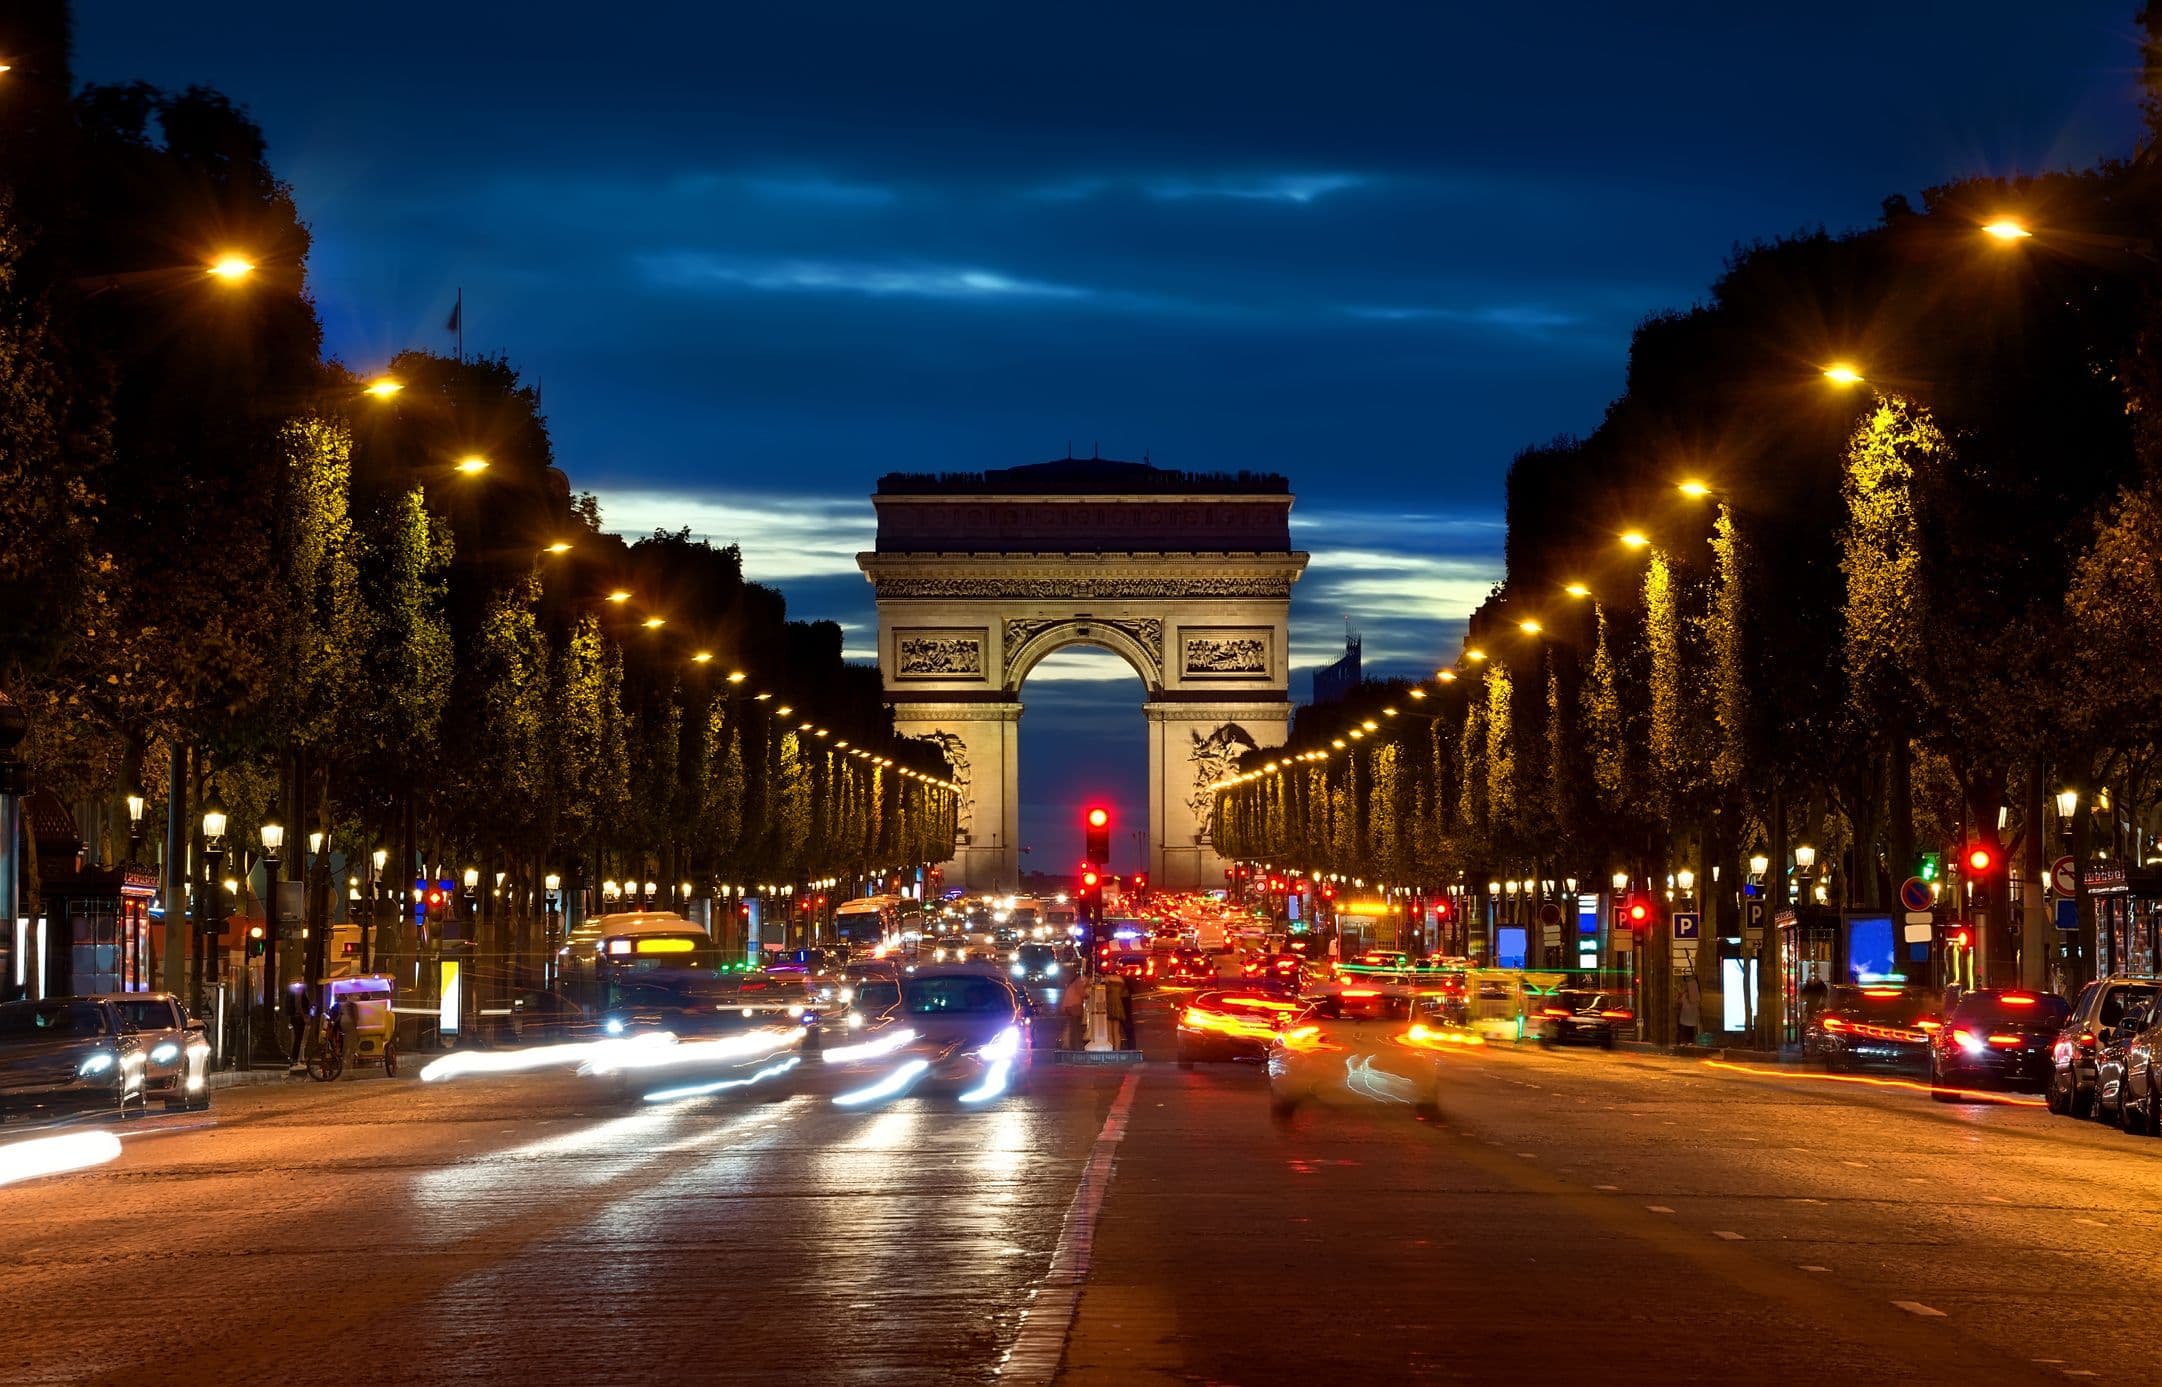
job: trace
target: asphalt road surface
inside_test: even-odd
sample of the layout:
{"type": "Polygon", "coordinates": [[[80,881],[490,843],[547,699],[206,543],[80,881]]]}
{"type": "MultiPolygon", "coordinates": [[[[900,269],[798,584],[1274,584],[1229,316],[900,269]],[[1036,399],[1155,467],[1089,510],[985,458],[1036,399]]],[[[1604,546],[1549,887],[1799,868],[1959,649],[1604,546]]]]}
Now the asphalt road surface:
{"type": "Polygon", "coordinates": [[[704,1099],[628,1114],[570,1075],[284,1084],[224,1091],[212,1113],[129,1123],[119,1160],[87,1171],[0,1188],[0,1381],[488,1383],[1396,1382],[2016,1383],[2098,1377],[2115,1384],[2162,1383],[2162,1143],[2016,1106],[1944,1107],[1915,1092],[1620,1053],[1453,1052],[1441,1121],[1370,1101],[1271,1121],[1261,1074],[1250,1066],[1041,1071],[1031,1091],[980,1111],[912,1097],[874,1111],[704,1099]]]}

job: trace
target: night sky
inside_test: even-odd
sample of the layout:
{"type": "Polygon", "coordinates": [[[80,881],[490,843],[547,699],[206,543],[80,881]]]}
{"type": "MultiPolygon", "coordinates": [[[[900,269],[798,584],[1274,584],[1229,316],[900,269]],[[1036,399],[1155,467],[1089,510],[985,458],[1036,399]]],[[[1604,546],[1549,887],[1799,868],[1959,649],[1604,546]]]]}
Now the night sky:
{"type": "MultiPolygon", "coordinates": [[[[871,595],[852,559],[872,533],[866,493],[885,470],[983,469],[1093,452],[1187,469],[1277,469],[1293,478],[1296,540],[1315,557],[1294,604],[1294,660],[1307,668],[1340,654],[1346,616],[1365,633],[1368,670],[1411,674],[1454,650],[1464,617],[1500,574],[1502,478],[1518,447],[1591,428],[1621,384],[1629,330],[1645,313],[1698,299],[1735,243],[1874,220],[1881,198],[1971,174],[2027,173],[2129,152],[2137,117],[2133,0],[2047,4],[1970,0],[1817,9],[1724,3],[1479,5],[786,3],[757,5],[370,4],[85,0],[78,5],[77,77],[218,86],[257,117],[316,237],[310,279],[334,354],[363,371],[405,347],[451,348],[441,323],[462,286],[469,351],[504,352],[542,388],[560,463],[620,530],[682,527],[743,546],[750,577],[782,586],[795,615],[839,619],[857,658],[872,658],[871,595]]],[[[1031,676],[1024,729],[1023,838],[1050,867],[1078,848],[1072,808],[1091,793],[1139,806],[1144,759],[1139,682],[1112,655],[1070,650],[1031,676]]]]}

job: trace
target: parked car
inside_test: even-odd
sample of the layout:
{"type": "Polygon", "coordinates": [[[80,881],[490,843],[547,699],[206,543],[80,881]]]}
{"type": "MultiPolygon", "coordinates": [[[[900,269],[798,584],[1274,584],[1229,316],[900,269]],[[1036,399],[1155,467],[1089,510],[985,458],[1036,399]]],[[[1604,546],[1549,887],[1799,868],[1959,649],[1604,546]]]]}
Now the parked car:
{"type": "Polygon", "coordinates": [[[1929,994],[1896,988],[1839,986],[1832,989],[1823,1008],[1808,1018],[1802,1033],[1803,1056],[1821,1061],[1828,1070],[1838,1072],[1867,1068],[1926,1073],[1929,1069],[1932,1036],[1941,1025],[1936,1000],[1929,994]]]}
{"type": "Polygon", "coordinates": [[[2162,1137],[2162,1073],[2158,1073],[2158,1058],[2162,1058],[2162,995],[2147,1004],[2145,1019],[2131,1036],[2125,1049],[2122,1084],[2118,1100],[2119,1118],[2126,1131],[2162,1137]]]}
{"type": "Polygon", "coordinates": [[[2155,978],[2108,977],[2088,982],[2071,1006],[2069,1017],[2052,1050],[2052,1076],[2045,1091],[2049,1110],[2060,1115],[2086,1116],[2092,1109],[2096,1072],[2095,1061],[2102,1033],[2119,1026],[2128,1007],[2155,999],[2158,988],[2155,978]]]}
{"type": "Polygon", "coordinates": [[[177,998],[165,992],[103,994],[91,999],[112,1005],[124,1030],[132,1030],[144,1054],[143,1085],[145,1096],[158,1095],[169,1110],[202,1110],[210,1107],[209,1075],[212,1051],[204,1022],[191,1018],[177,998]]]}
{"type": "Polygon", "coordinates": [[[91,998],[77,997],[0,1003],[0,1120],[20,1114],[101,1110],[125,1118],[142,1112],[145,1053],[112,1004],[91,998]]]}
{"type": "Polygon", "coordinates": [[[2095,1075],[2089,1117],[2122,1125],[2127,1123],[2126,1096],[2126,1073],[2129,1053],[2137,1035],[2152,1022],[2155,1009],[2155,999],[2151,997],[2127,1004],[2117,1025],[2100,1031],[2094,1053],[2095,1075]]]}
{"type": "Polygon", "coordinates": [[[2051,1083],[2053,1047],[2070,1014],[2068,1005],[2054,994],[2008,989],[1981,989],[1962,995],[1933,1037],[1929,1073],[1933,1098],[1941,1102],[1961,1101],[1964,1090],[1987,1086],[2042,1091],[2051,1083]]]}

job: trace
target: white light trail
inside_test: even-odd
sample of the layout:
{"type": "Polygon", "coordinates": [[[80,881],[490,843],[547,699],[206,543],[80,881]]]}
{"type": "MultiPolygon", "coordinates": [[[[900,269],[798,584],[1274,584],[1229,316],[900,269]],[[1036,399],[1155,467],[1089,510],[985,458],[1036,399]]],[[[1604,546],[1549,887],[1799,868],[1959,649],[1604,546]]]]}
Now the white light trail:
{"type": "Polygon", "coordinates": [[[780,1062],[769,1066],[746,1078],[724,1080],[660,1090],[646,1094],[643,1100],[648,1103],[663,1103],[707,1095],[750,1085],[785,1073],[801,1062],[801,1056],[791,1055],[780,1062]]]}
{"type": "Polygon", "coordinates": [[[851,1107],[874,1102],[900,1094],[910,1087],[931,1066],[928,1060],[916,1059],[904,1063],[881,1080],[865,1087],[835,1096],[832,1101],[835,1105],[851,1107]]]}
{"type": "Polygon", "coordinates": [[[112,1132],[97,1131],[66,1134],[28,1140],[0,1147],[0,1186],[88,1168],[111,1161],[121,1153],[121,1143],[112,1132]]]}

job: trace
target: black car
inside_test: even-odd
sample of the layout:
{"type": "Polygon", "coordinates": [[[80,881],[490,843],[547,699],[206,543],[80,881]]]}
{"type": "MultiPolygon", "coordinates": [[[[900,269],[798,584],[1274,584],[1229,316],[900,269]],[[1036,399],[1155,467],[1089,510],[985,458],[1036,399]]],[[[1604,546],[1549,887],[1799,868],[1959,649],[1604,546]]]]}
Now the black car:
{"type": "Polygon", "coordinates": [[[2020,990],[1987,989],[1970,992],[1960,998],[1933,1037],[1929,1073],[1933,1098],[1941,1102],[1960,1101],[1966,1088],[2003,1087],[2040,1092],[2048,1086],[2052,1072],[2052,1054],[2058,1035],[2071,1015],[2067,1003],[2052,994],[2020,990]]]}
{"type": "Polygon", "coordinates": [[[142,1112],[147,1057],[139,1040],[110,1002],[81,997],[0,1003],[0,1118],[17,1114],[91,1110],[127,1117],[142,1112]]]}
{"type": "Polygon", "coordinates": [[[2158,985],[2153,978],[2109,977],[2087,983],[2071,1007],[2068,1019],[2053,1048],[2051,1080],[2045,1091],[2051,1113],[2084,1116],[2092,1111],[2096,1072],[2096,1058],[2103,1034],[2119,1027],[2128,1009],[2155,999],[2158,985]]]}
{"type": "Polygon", "coordinates": [[[1929,994],[1889,988],[1843,986],[1832,989],[1825,1008],[1809,1018],[1802,1033],[1803,1056],[1817,1060],[1834,1073],[1866,1068],[1926,1074],[1930,1064],[1931,1036],[1938,1029],[1937,1004],[1929,994]]]}
{"type": "Polygon", "coordinates": [[[1597,991],[1562,989],[1540,1000],[1537,1005],[1539,1044],[1549,1047],[1564,1044],[1596,1045],[1606,1049],[1614,1049],[1619,1027],[1634,1021],[1626,1000],[1597,991]]]}

